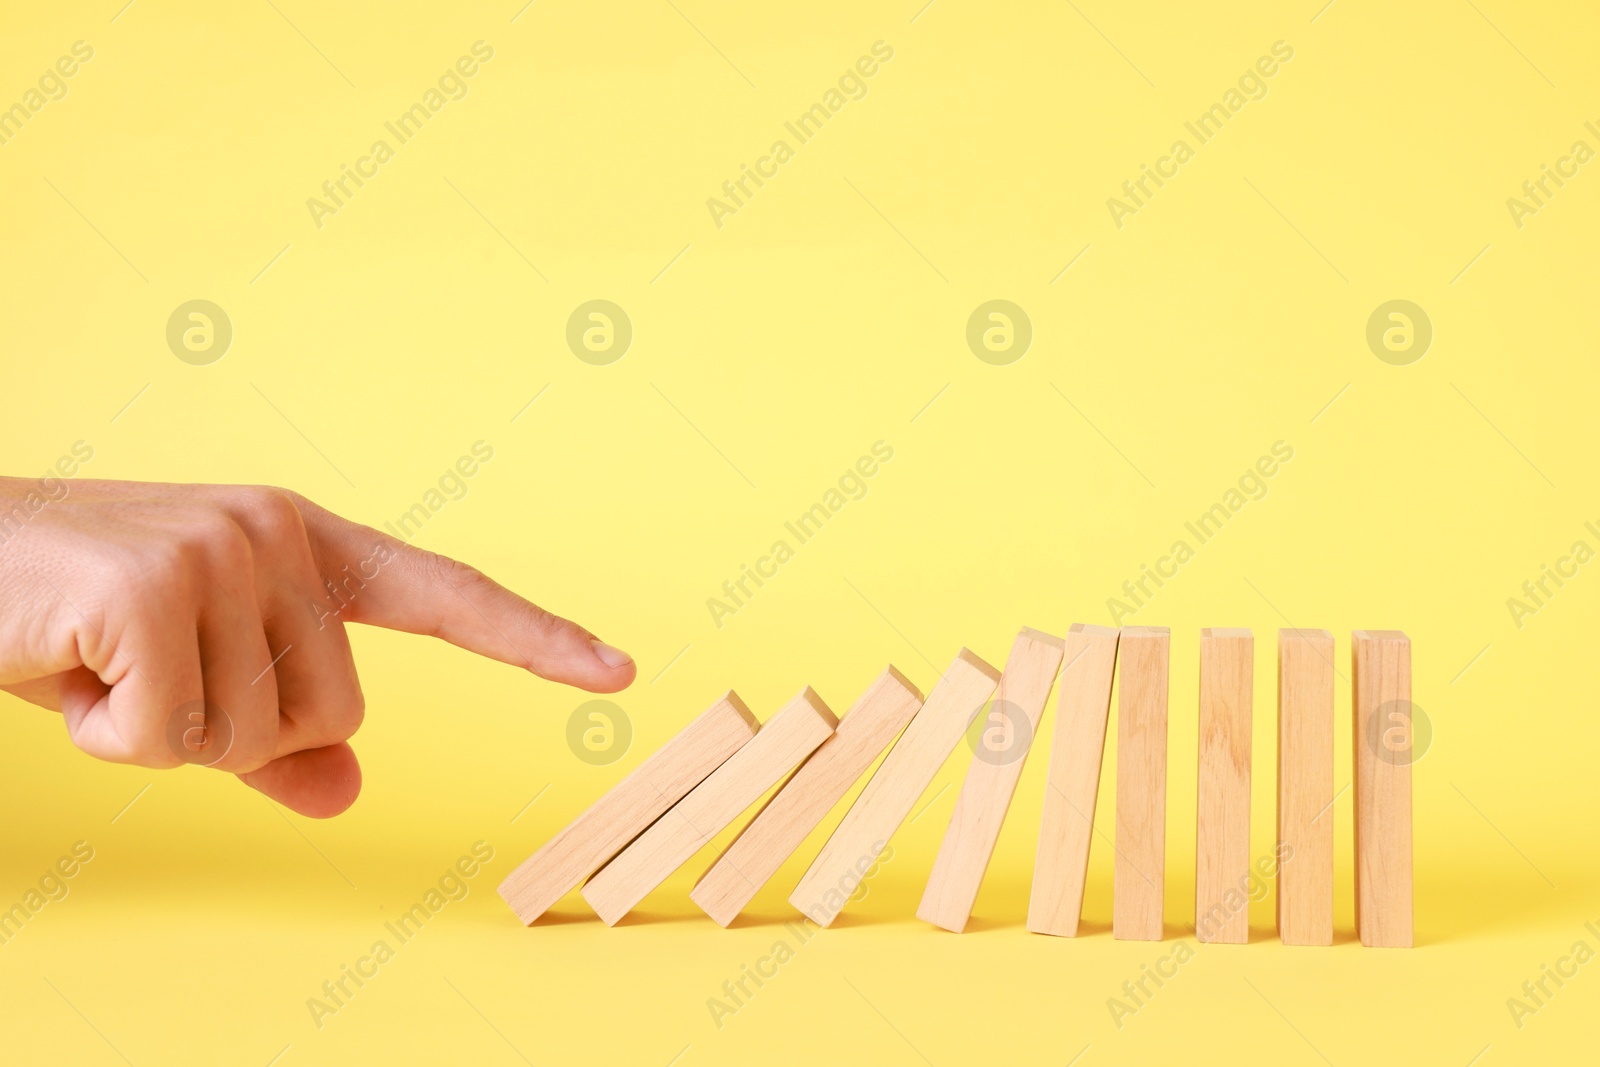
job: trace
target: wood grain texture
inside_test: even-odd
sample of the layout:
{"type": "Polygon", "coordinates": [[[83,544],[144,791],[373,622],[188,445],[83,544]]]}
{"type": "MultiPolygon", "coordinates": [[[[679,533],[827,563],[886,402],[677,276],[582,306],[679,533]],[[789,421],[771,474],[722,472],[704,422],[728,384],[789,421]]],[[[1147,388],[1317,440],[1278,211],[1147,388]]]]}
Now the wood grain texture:
{"type": "Polygon", "coordinates": [[[729,691],[515,869],[500,884],[499,893],[526,925],[534,922],[557,901],[614,856],[758,733],[758,722],[736,694],[729,691]]]}
{"type": "Polygon", "coordinates": [[[737,751],[588,880],[580,893],[607,925],[614,925],[694,854],[830,736],[838,720],[809,686],[762,726],[756,737],[737,751]]]}
{"type": "Polygon", "coordinates": [[[1120,634],[1118,652],[1119,696],[1117,798],[1113,909],[1113,938],[1127,940],[1161,940],[1164,935],[1163,913],[1165,854],[1166,764],[1170,635],[1166,627],[1124,627],[1120,634]]]}
{"type": "Polygon", "coordinates": [[[726,928],[889,744],[922,706],[922,696],[915,686],[891,665],[867,689],[843,717],[835,733],[812,754],[705,872],[691,891],[691,899],[726,928]]]}
{"type": "Polygon", "coordinates": [[[1072,937],[1078,934],[1104,750],[1119,632],[1116,628],[1074,623],[1067,633],[1059,690],[1057,717],[1049,767],[1026,928],[1035,933],[1072,937]]]}
{"type": "Polygon", "coordinates": [[[1249,629],[1206,628],[1201,630],[1199,686],[1195,929],[1200,942],[1242,944],[1248,941],[1249,899],[1251,881],[1250,816],[1253,680],[1253,635],[1249,629]]]}
{"type": "Polygon", "coordinates": [[[933,779],[978,712],[994,693],[1000,673],[969,650],[962,649],[790,895],[789,902],[819,925],[830,925],[860,880],[933,779]]]}
{"type": "Polygon", "coordinates": [[[917,912],[920,919],[958,934],[965,929],[1038,727],[1064,653],[1064,639],[1024,627],[1015,640],[986,719],[917,912]]]}
{"type": "Polygon", "coordinates": [[[1412,947],[1413,939],[1411,649],[1409,638],[1400,631],[1355,631],[1352,638],[1353,688],[1356,925],[1361,944],[1373,947],[1412,947]]]}
{"type": "Polygon", "coordinates": [[[1286,945],[1325,946],[1332,945],[1334,889],[1334,639],[1327,630],[1283,629],[1279,631],[1278,699],[1277,922],[1280,940],[1286,945]]]}

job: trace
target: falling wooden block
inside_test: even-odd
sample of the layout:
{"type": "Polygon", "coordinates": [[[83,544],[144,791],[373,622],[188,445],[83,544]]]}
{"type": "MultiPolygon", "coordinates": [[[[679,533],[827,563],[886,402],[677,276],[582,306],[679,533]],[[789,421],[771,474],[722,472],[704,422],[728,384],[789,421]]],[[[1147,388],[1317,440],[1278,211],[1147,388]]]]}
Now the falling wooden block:
{"type": "Polygon", "coordinates": [[[1027,923],[1030,932],[1071,937],[1077,934],[1086,879],[1119,634],[1116,628],[1074,623],[1066,638],[1058,701],[1058,710],[1047,781],[1027,923]]]}
{"type": "Polygon", "coordinates": [[[1015,640],[958,798],[916,914],[920,919],[958,934],[964,930],[991,857],[1063,656],[1063,639],[1024,627],[1015,640]]]}
{"type": "Polygon", "coordinates": [[[1333,940],[1334,762],[1334,639],[1327,630],[1283,629],[1279,631],[1279,706],[1277,850],[1277,921],[1280,941],[1287,945],[1329,946],[1333,940]]]}
{"type": "Polygon", "coordinates": [[[1196,896],[1196,937],[1202,942],[1243,944],[1248,941],[1249,897],[1251,883],[1250,834],[1250,795],[1253,677],[1253,635],[1249,629],[1206,628],[1201,630],[1199,695],[1196,896]]]}
{"type": "Polygon", "coordinates": [[[809,686],[762,726],[755,738],[738,750],[589,879],[580,892],[606,925],[614,925],[694,854],[832,735],[838,720],[809,686]]]}
{"type": "Polygon", "coordinates": [[[728,926],[810,833],[922,706],[922,696],[913,684],[891,665],[878,677],[842,718],[836,731],[806,761],[742,831],[699,880],[689,896],[723,927],[728,926]]]}
{"type": "Polygon", "coordinates": [[[1163,917],[1165,842],[1166,759],[1170,633],[1166,627],[1126,627],[1121,630],[1118,649],[1119,695],[1116,856],[1113,889],[1113,938],[1129,940],[1161,940],[1164,934],[1163,917]]]}
{"type": "Polygon", "coordinates": [[[1409,638],[1401,631],[1354,631],[1352,645],[1354,709],[1354,772],[1356,925],[1361,944],[1376,947],[1411,947],[1413,943],[1411,650],[1409,638]]]}
{"type": "Polygon", "coordinates": [[[531,924],[568,892],[612,858],[758,733],[758,722],[736,694],[728,692],[514,870],[499,885],[499,893],[525,924],[531,924]]]}
{"type": "Polygon", "coordinates": [[[970,651],[962,649],[790,895],[789,902],[822,927],[830,925],[961,738],[965,730],[995,690],[1000,673],[970,651]]]}

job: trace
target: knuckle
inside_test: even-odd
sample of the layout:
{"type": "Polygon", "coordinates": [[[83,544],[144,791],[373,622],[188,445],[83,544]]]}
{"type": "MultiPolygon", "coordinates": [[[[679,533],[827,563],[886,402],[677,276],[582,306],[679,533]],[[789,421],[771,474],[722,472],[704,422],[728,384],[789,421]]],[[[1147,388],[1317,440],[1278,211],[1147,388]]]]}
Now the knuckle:
{"type": "Polygon", "coordinates": [[[176,596],[186,599],[192,597],[196,590],[196,569],[194,556],[185,549],[181,541],[173,539],[163,539],[140,549],[117,562],[121,581],[135,597],[158,596],[176,596]]]}
{"type": "Polygon", "coordinates": [[[467,592],[481,587],[488,582],[486,576],[475,568],[456,559],[429,551],[422,556],[420,564],[428,577],[461,592],[467,592]]]}
{"type": "Polygon", "coordinates": [[[331,514],[315,502],[297,491],[279,487],[266,487],[292,505],[303,527],[309,519],[314,521],[316,517],[331,514]]]}
{"type": "Polygon", "coordinates": [[[248,537],[240,526],[221,512],[203,512],[188,521],[179,540],[179,551],[186,555],[197,567],[221,569],[225,571],[233,571],[250,566],[253,555],[248,537]]]}
{"type": "Polygon", "coordinates": [[[160,742],[111,742],[104,738],[90,738],[74,733],[69,736],[75,747],[92,757],[107,762],[157,769],[171,769],[182,765],[183,761],[160,742]]]}
{"type": "Polygon", "coordinates": [[[229,750],[217,764],[218,768],[233,773],[246,773],[260,768],[274,757],[278,743],[279,723],[275,700],[271,705],[261,707],[245,721],[232,723],[232,736],[229,750]]]}
{"type": "Polygon", "coordinates": [[[219,510],[198,508],[176,511],[170,521],[147,532],[148,536],[131,543],[111,555],[110,566],[128,578],[159,586],[191,586],[218,569],[250,561],[250,547],[242,529],[219,510]]]}
{"type": "Polygon", "coordinates": [[[358,686],[340,687],[337,692],[329,691],[322,692],[313,710],[313,730],[321,744],[332,744],[348,740],[358,731],[364,720],[366,705],[364,695],[358,686]]]}
{"type": "Polygon", "coordinates": [[[293,495],[285,490],[269,486],[249,486],[238,489],[232,504],[232,509],[239,523],[252,534],[255,540],[271,545],[280,545],[305,539],[305,530],[301,513],[293,495]]]}
{"type": "Polygon", "coordinates": [[[536,605],[530,603],[525,613],[526,625],[540,640],[547,640],[569,636],[575,628],[569,621],[536,605]]]}
{"type": "MultiPolygon", "coordinates": [[[[451,592],[473,605],[482,597],[492,583],[477,569],[456,559],[433,552],[425,552],[420,558],[417,565],[428,585],[451,592]]],[[[446,638],[449,625],[449,612],[437,611],[428,635],[437,638],[446,638]]]]}

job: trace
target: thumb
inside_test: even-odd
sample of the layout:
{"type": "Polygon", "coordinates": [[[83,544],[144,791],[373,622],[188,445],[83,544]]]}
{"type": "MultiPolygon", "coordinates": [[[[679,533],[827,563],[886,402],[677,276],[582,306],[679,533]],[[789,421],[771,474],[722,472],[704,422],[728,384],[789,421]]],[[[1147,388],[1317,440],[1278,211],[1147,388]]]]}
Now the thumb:
{"type": "Polygon", "coordinates": [[[629,655],[601,641],[584,627],[532,604],[466,564],[435,553],[418,549],[378,531],[344,519],[305,501],[301,507],[314,555],[324,578],[334,585],[330,593],[341,619],[436,637],[483,656],[526,668],[544,678],[596,692],[614,692],[627,687],[635,678],[637,668],[629,655]]]}
{"type": "Polygon", "coordinates": [[[258,769],[237,775],[241,781],[292,810],[312,818],[330,818],[348,809],[359,794],[362,779],[359,764],[350,745],[342,742],[331,746],[296,751],[272,760],[258,769]]]}

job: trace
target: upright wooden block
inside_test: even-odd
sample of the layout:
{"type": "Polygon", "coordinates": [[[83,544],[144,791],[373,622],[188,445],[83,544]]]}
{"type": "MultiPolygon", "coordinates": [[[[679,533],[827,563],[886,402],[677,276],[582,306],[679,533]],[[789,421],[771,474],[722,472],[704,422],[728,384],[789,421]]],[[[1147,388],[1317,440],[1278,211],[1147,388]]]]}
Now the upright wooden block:
{"type": "Polygon", "coordinates": [[[974,753],[917,912],[918,918],[955,933],[963,932],[994,849],[1063,656],[1064,640],[1026,627],[1017,636],[987,715],[983,737],[974,753]]]}
{"type": "Polygon", "coordinates": [[[962,649],[790,895],[790,903],[820,925],[829,926],[937,772],[995,689],[1000,673],[970,651],[962,649]]]}
{"type": "Polygon", "coordinates": [[[1411,947],[1413,943],[1411,650],[1409,638],[1401,631],[1356,631],[1353,635],[1354,748],[1355,874],[1357,932],[1363,945],[1378,947],[1411,947]]]}
{"type": "Polygon", "coordinates": [[[1277,919],[1280,941],[1287,945],[1328,946],[1333,942],[1334,859],[1334,639],[1327,630],[1283,629],[1279,631],[1279,717],[1277,834],[1278,838],[1277,919]]]}
{"type": "Polygon", "coordinates": [[[1119,634],[1118,629],[1077,623],[1068,630],[1058,701],[1058,712],[1047,780],[1027,924],[1030,932],[1071,937],[1077,934],[1086,879],[1119,634]]]}
{"type": "Polygon", "coordinates": [[[498,891],[525,924],[530,924],[580,882],[602,866],[757,734],[758,722],[737,695],[730,691],[693,721],[514,870],[501,883],[498,891]]]}
{"type": "Polygon", "coordinates": [[[1119,707],[1116,852],[1113,899],[1113,937],[1119,940],[1162,940],[1163,934],[1166,768],[1170,634],[1166,627],[1125,627],[1119,636],[1119,707]]]}
{"type": "Polygon", "coordinates": [[[607,925],[614,925],[694,854],[830,736],[838,720],[809,686],[762,726],[755,738],[736,752],[602,868],[581,889],[584,898],[607,925]]]}
{"type": "Polygon", "coordinates": [[[690,897],[721,925],[726,928],[855,782],[922,706],[922,695],[906,677],[890,665],[872,684],[842,718],[836,732],[816,750],[742,831],[695,885],[690,897]]]}
{"type": "Polygon", "coordinates": [[[1206,628],[1201,630],[1198,737],[1196,905],[1195,922],[1197,938],[1203,942],[1243,944],[1248,941],[1249,897],[1251,878],[1250,837],[1250,793],[1253,685],[1253,635],[1249,629],[1206,628]]]}

